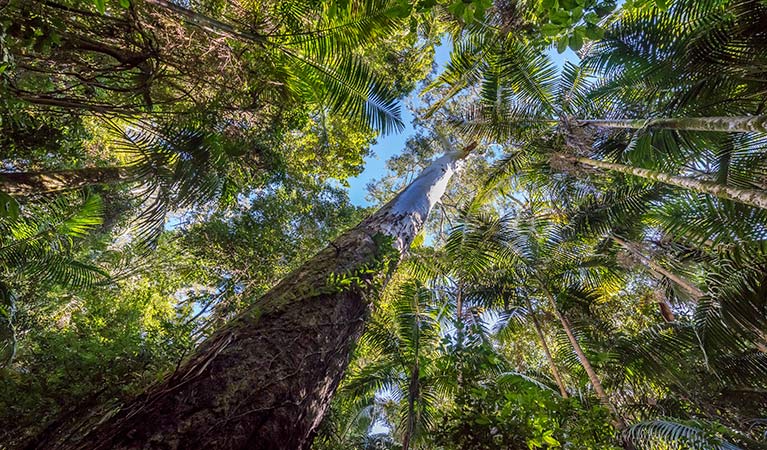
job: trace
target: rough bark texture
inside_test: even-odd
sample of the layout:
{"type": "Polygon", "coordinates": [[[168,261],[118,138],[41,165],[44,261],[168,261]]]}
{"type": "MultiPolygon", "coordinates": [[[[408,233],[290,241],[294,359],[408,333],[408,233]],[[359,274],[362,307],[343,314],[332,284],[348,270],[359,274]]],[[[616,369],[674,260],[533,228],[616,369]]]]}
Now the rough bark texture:
{"type": "Polygon", "coordinates": [[[90,185],[114,183],[131,179],[127,171],[124,167],[109,167],[105,168],[89,168],[40,172],[22,172],[0,173],[0,191],[16,197],[27,197],[77,189],[90,185]]]}
{"type": "Polygon", "coordinates": [[[653,128],[660,129],[669,129],[699,131],[736,132],[767,132],[767,116],[718,117],[680,118],[666,118],[635,120],[631,119],[599,120],[577,120],[578,125],[589,125],[610,128],[637,129],[649,129],[653,128]]]}
{"type": "Polygon", "coordinates": [[[734,201],[759,208],[767,209],[767,192],[761,190],[743,189],[708,181],[699,180],[692,178],[672,175],[647,169],[639,168],[616,163],[612,163],[581,157],[564,157],[564,159],[579,163],[585,166],[598,168],[606,170],[610,170],[659,182],[689,190],[699,192],[734,201]]]}
{"type": "Polygon", "coordinates": [[[208,339],[176,372],[114,415],[91,427],[89,432],[61,434],[37,447],[71,449],[203,449],[297,450],[309,448],[313,434],[319,424],[342,377],[354,345],[361,334],[371,306],[397,262],[425,221],[428,213],[444,192],[445,186],[470,148],[449,154],[439,159],[407,188],[379,211],[340,237],[272,289],[251,308],[208,339]]]}

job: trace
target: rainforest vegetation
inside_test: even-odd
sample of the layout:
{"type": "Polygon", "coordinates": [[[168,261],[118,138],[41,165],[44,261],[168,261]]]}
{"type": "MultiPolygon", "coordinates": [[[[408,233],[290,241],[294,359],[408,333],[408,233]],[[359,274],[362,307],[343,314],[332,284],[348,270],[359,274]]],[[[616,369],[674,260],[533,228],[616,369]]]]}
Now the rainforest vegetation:
{"type": "Polygon", "coordinates": [[[0,0],[0,449],[204,449],[308,450],[767,449],[767,0],[0,0]],[[402,142],[367,187],[367,201],[351,201],[373,152],[394,135],[402,142]]]}

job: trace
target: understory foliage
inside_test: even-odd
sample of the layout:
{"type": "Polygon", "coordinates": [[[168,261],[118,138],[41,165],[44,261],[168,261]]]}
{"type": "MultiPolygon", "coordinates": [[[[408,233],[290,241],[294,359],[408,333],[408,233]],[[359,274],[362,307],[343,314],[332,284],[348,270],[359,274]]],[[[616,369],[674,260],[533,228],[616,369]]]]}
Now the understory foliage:
{"type": "Polygon", "coordinates": [[[458,449],[767,449],[767,3],[763,0],[258,0],[11,0],[0,3],[0,418],[0,448],[35,448],[55,434],[79,435],[84,417],[106,417],[177,370],[199,346],[322,248],[409,184],[443,148],[476,147],[378,298],[368,299],[373,311],[311,446],[314,450],[458,449]],[[404,106],[414,112],[413,131],[368,187],[368,206],[353,205],[348,194],[379,141],[402,131],[404,106]],[[447,61],[433,59],[449,49],[447,61]]]}

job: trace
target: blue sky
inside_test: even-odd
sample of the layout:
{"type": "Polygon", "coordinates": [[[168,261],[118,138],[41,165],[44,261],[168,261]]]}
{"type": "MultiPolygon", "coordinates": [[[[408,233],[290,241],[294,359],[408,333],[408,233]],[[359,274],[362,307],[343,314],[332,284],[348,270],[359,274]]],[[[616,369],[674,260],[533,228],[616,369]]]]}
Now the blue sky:
{"type": "MultiPolygon", "coordinates": [[[[366,185],[386,173],[386,161],[391,157],[399,153],[404,149],[406,140],[415,133],[412,124],[414,117],[408,105],[418,105],[420,101],[418,91],[414,91],[401,103],[403,121],[405,125],[404,129],[398,133],[379,137],[376,144],[372,148],[373,154],[365,159],[365,170],[359,175],[349,180],[349,196],[352,203],[359,206],[369,206],[370,204],[365,198],[367,194],[366,185]]],[[[447,39],[435,49],[435,61],[437,65],[437,74],[442,71],[449,60],[452,43],[447,39]]],[[[560,68],[568,61],[578,61],[577,55],[568,48],[563,54],[558,54],[554,47],[549,52],[552,62],[560,68]]]]}
{"type": "MultiPolygon", "coordinates": [[[[350,180],[349,196],[353,204],[366,207],[370,204],[365,199],[367,192],[366,185],[374,179],[379,178],[386,173],[386,161],[391,157],[399,153],[404,149],[406,140],[415,133],[412,124],[414,117],[407,104],[418,104],[419,100],[418,91],[414,91],[401,103],[402,115],[405,128],[398,133],[379,137],[376,144],[372,148],[373,154],[365,159],[365,169],[361,174],[350,180]]],[[[446,39],[444,44],[438,46],[435,50],[435,60],[437,64],[437,73],[441,72],[448,61],[453,44],[446,39]]]]}

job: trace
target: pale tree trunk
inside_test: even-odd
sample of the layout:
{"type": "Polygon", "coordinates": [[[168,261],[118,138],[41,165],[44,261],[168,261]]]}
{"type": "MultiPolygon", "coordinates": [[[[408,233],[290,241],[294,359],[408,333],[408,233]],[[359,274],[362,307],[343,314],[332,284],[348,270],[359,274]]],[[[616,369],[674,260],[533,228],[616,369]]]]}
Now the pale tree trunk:
{"type": "Polygon", "coordinates": [[[346,232],[271,289],[248,310],[209,337],[192,356],[167,378],[109,418],[101,418],[101,423],[67,434],[66,429],[53,440],[35,443],[30,447],[68,449],[204,449],[296,450],[308,448],[347,366],[351,351],[362,332],[371,307],[401,257],[424,224],[431,209],[441,198],[451,177],[461,167],[463,158],[474,148],[473,144],[460,151],[452,151],[437,160],[391,201],[357,226],[346,232]]]}
{"type": "Polygon", "coordinates": [[[180,6],[174,2],[167,0],[144,0],[148,3],[175,13],[179,15],[188,23],[195,25],[204,30],[220,36],[243,41],[257,43],[264,43],[267,41],[265,37],[237,29],[228,24],[196,12],[194,10],[180,6]]]}
{"type": "Polygon", "coordinates": [[[667,129],[697,131],[736,132],[767,132],[767,115],[759,116],[717,117],[698,117],[639,119],[618,119],[576,120],[577,125],[586,125],[610,128],[629,129],[667,129]]]}
{"type": "Polygon", "coordinates": [[[91,185],[112,184],[133,179],[126,167],[116,166],[117,167],[87,168],[66,170],[31,172],[8,172],[0,173],[0,191],[15,197],[31,197],[37,195],[42,195],[77,189],[91,185]]]}
{"type": "Polygon", "coordinates": [[[603,387],[601,382],[593,367],[590,363],[573,332],[569,321],[559,310],[557,306],[556,301],[551,293],[541,281],[540,285],[544,293],[550,302],[555,315],[562,325],[570,343],[587,375],[592,386],[599,400],[611,413],[613,424],[620,433],[628,427],[625,422],[609,398],[603,387]]]}
{"type": "Polygon", "coordinates": [[[628,252],[647,266],[652,271],[670,280],[681,288],[696,302],[700,300],[704,295],[703,291],[689,281],[681,277],[666,269],[645,255],[634,245],[623,240],[613,234],[612,239],[628,252]]]}
{"type": "Polygon", "coordinates": [[[553,358],[540,325],[538,321],[536,311],[533,310],[530,301],[527,300],[528,309],[535,328],[549,365],[553,376],[563,398],[568,398],[569,396],[559,371],[553,358]]]}
{"type": "Polygon", "coordinates": [[[709,181],[698,180],[690,177],[677,176],[651,170],[614,163],[606,162],[583,157],[564,155],[558,155],[558,157],[567,161],[581,164],[585,166],[618,172],[639,177],[653,181],[660,182],[692,191],[708,194],[716,197],[741,203],[759,208],[767,209],[767,191],[751,189],[742,189],[709,181]]]}

